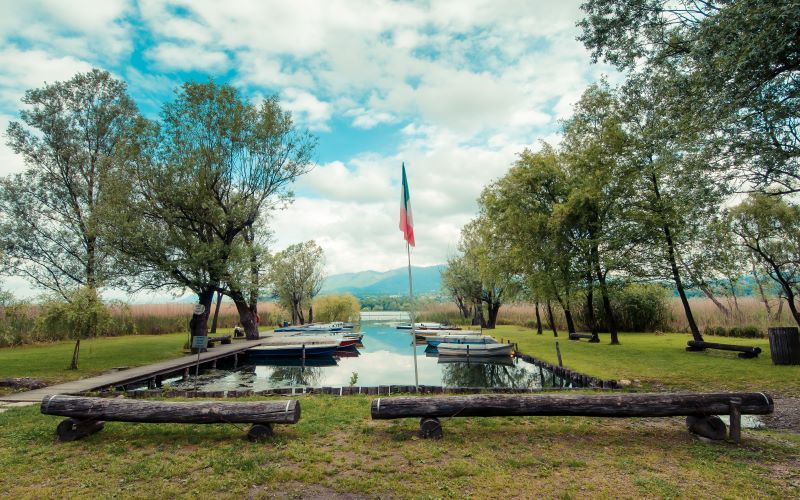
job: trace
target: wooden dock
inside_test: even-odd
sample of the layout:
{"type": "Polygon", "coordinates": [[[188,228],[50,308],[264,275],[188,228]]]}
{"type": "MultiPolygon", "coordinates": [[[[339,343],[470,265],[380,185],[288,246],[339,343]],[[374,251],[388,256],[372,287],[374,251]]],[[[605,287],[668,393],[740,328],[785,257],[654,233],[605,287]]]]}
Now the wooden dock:
{"type": "MultiPolygon", "coordinates": [[[[197,355],[193,354],[174,359],[143,366],[107,373],[96,376],[55,385],[20,393],[9,394],[4,396],[0,395],[0,401],[11,402],[40,402],[45,395],[52,394],[73,394],[152,381],[154,383],[165,375],[182,372],[189,370],[197,364],[197,355]]],[[[212,363],[220,359],[240,354],[253,347],[265,344],[280,343],[276,338],[267,336],[254,341],[237,341],[227,345],[219,345],[210,349],[206,352],[200,354],[200,364],[212,363]]]]}

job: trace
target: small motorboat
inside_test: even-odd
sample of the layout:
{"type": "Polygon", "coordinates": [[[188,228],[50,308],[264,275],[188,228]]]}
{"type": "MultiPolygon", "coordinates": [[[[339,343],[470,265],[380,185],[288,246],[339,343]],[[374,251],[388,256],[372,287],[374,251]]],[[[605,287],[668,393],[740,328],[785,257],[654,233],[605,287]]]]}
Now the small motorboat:
{"type": "MultiPolygon", "coordinates": [[[[455,327],[446,325],[439,323],[426,323],[423,322],[419,323],[414,323],[413,329],[418,330],[460,330],[460,327],[455,327]]],[[[400,329],[411,330],[412,328],[411,324],[401,324],[395,328],[400,329]]]]}
{"type": "Polygon", "coordinates": [[[254,347],[247,350],[248,355],[258,357],[266,356],[267,357],[296,357],[300,358],[332,356],[339,347],[339,342],[330,342],[326,343],[306,344],[267,345],[254,347]]]}
{"type": "Polygon", "coordinates": [[[414,330],[415,335],[417,339],[421,339],[423,340],[429,337],[437,336],[452,335],[482,335],[482,331],[470,330],[414,330]]]}
{"type": "Polygon", "coordinates": [[[496,344],[497,342],[492,336],[458,335],[448,335],[446,336],[436,336],[428,337],[425,339],[428,345],[435,347],[442,343],[467,344],[496,344]]]}
{"type": "Polygon", "coordinates": [[[441,343],[436,347],[440,356],[460,356],[464,357],[481,356],[511,356],[513,352],[513,344],[483,344],[479,345],[448,343],[441,343]]]}

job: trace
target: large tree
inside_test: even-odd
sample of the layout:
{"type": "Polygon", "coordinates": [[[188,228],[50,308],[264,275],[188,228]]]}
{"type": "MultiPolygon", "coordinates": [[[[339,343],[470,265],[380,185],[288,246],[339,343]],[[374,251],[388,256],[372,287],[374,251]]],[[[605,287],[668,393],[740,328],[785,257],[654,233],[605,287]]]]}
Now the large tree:
{"type": "Polygon", "coordinates": [[[668,66],[674,68],[673,81],[682,81],[682,98],[679,111],[687,118],[684,124],[706,132],[705,144],[715,151],[719,166],[737,171],[748,189],[774,192],[793,193],[800,190],[800,77],[800,6],[795,0],[587,0],[582,7],[587,15],[579,24],[583,30],[580,38],[591,51],[595,59],[604,59],[622,69],[635,71],[643,67],[655,68],[668,66]]]}
{"type": "Polygon", "coordinates": [[[115,199],[121,201],[111,209],[115,224],[108,236],[125,260],[133,277],[131,288],[187,288],[198,294],[198,305],[190,323],[191,336],[205,335],[211,302],[215,292],[223,291],[232,297],[240,314],[240,321],[250,339],[259,334],[244,292],[231,277],[231,270],[244,268],[237,259],[248,258],[239,248],[245,244],[244,234],[258,222],[261,212],[291,198],[290,186],[297,177],[307,171],[315,142],[313,137],[296,129],[288,112],[282,110],[276,98],[269,98],[256,105],[249,103],[232,86],[209,83],[185,83],[177,92],[174,100],[164,105],[159,122],[142,120],[129,142],[128,161],[119,174],[115,199]]]}
{"type": "Polygon", "coordinates": [[[26,172],[4,178],[0,183],[0,244],[4,253],[8,272],[25,277],[37,286],[56,293],[70,301],[70,291],[83,286],[95,288],[110,284],[119,273],[99,232],[109,222],[103,218],[101,206],[107,198],[108,179],[118,162],[124,140],[138,115],[137,107],[127,94],[125,83],[115,79],[107,72],[94,69],[87,73],[80,73],[70,79],[27,91],[22,99],[25,106],[20,112],[21,122],[12,122],[7,129],[8,144],[25,162],[26,172]]]}
{"type": "Polygon", "coordinates": [[[293,325],[305,323],[303,308],[311,302],[313,298],[319,291],[324,280],[324,251],[314,240],[292,245],[272,256],[270,263],[270,284],[273,296],[291,311],[293,325]]]}

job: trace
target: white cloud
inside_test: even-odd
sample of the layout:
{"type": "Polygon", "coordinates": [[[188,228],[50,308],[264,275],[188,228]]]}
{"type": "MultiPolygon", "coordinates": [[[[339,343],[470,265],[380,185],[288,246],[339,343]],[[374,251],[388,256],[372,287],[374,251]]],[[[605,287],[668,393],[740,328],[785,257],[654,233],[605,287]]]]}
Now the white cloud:
{"type": "Polygon", "coordinates": [[[223,73],[228,69],[229,59],[225,52],[209,50],[200,45],[181,45],[170,43],[163,43],[147,51],[147,56],[155,62],[159,67],[177,70],[199,70],[214,73],[223,73]]]}
{"type": "Polygon", "coordinates": [[[311,94],[302,90],[294,88],[287,88],[282,93],[282,105],[291,112],[300,124],[307,126],[310,130],[325,131],[329,130],[327,123],[331,116],[332,112],[331,105],[327,102],[321,101],[311,94]]]}
{"type": "Polygon", "coordinates": [[[24,50],[12,45],[0,50],[0,77],[0,107],[7,110],[20,108],[20,100],[26,90],[43,86],[45,82],[51,83],[71,78],[75,73],[90,70],[92,65],[84,61],[76,59],[70,56],[56,57],[47,52],[40,50],[24,50]]]}

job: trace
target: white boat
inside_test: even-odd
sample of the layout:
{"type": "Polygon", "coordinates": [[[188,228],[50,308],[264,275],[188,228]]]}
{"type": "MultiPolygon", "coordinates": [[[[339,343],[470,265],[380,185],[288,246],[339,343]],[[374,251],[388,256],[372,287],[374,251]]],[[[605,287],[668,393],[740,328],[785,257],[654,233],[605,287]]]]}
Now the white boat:
{"type": "Polygon", "coordinates": [[[482,335],[482,331],[468,330],[414,330],[415,338],[422,339],[434,336],[457,335],[482,335]]]}
{"type": "Polygon", "coordinates": [[[497,344],[497,340],[490,336],[474,335],[445,335],[443,336],[434,336],[426,337],[425,339],[428,344],[435,347],[442,343],[469,344],[497,344]]]}
{"type": "MultiPolygon", "coordinates": [[[[419,323],[414,323],[414,329],[431,330],[436,330],[459,329],[451,326],[446,325],[439,323],[427,322],[429,323],[421,322],[419,323]]],[[[398,329],[412,329],[411,324],[402,324],[395,327],[398,329]]]]}
{"type": "Polygon", "coordinates": [[[440,343],[437,347],[440,356],[510,356],[513,352],[513,344],[481,344],[475,345],[467,344],[445,343],[440,343]]]}

